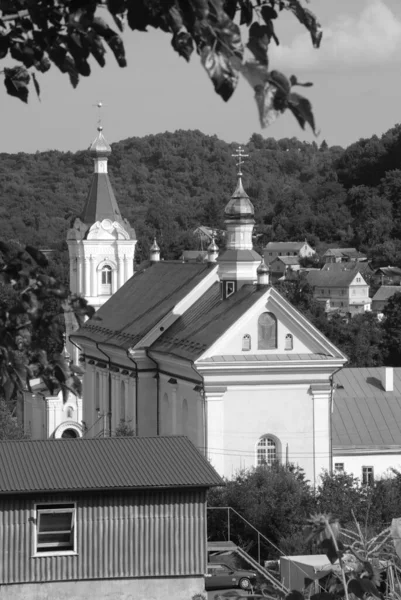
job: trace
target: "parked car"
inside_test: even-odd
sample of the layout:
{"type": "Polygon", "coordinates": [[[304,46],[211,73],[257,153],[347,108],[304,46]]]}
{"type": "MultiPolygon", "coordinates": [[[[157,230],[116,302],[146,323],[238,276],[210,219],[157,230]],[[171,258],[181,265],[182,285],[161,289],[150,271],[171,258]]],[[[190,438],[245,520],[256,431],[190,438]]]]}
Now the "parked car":
{"type": "Polygon", "coordinates": [[[205,581],[205,589],[209,590],[221,588],[230,588],[237,587],[246,590],[255,585],[257,574],[251,571],[234,569],[223,563],[212,563],[207,565],[207,575],[205,581]]]}

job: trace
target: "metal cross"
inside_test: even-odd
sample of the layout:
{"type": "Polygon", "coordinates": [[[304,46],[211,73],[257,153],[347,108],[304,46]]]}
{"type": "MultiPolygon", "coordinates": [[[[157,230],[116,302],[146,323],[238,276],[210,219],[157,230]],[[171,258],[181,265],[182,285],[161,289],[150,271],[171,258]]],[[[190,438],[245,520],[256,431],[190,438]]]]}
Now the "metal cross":
{"type": "Polygon", "coordinates": [[[92,105],[92,106],[97,108],[98,110],[98,116],[97,123],[98,129],[102,127],[101,113],[101,109],[105,106],[102,102],[98,102],[98,103],[92,105]]]}
{"type": "Polygon", "coordinates": [[[249,155],[243,153],[243,149],[240,145],[234,155],[233,153],[231,157],[238,158],[238,162],[236,162],[236,167],[237,165],[238,169],[237,175],[242,176],[241,165],[245,162],[241,159],[244,158],[249,157],[249,155]]]}

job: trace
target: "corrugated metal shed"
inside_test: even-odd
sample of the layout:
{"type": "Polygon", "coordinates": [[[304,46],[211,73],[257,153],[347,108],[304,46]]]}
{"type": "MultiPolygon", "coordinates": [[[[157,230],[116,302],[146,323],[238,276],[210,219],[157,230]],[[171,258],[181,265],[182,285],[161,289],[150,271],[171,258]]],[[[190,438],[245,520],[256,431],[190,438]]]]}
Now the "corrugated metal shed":
{"type": "Polygon", "coordinates": [[[336,385],[334,396],[333,427],[333,448],[370,447],[368,448],[401,445],[401,368],[394,368],[394,387],[392,392],[385,392],[382,383],[383,368],[345,368],[335,375],[334,381],[336,385]]]}
{"type": "Polygon", "coordinates": [[[4,441],[0,442],[0,494],[19,493],[120,489],[137,489],[207,487],[223,484],[222,480],[209,463],[188,439],[182,436],[142,438],[141,437],[69,440],[38,440],[4,441]]]}

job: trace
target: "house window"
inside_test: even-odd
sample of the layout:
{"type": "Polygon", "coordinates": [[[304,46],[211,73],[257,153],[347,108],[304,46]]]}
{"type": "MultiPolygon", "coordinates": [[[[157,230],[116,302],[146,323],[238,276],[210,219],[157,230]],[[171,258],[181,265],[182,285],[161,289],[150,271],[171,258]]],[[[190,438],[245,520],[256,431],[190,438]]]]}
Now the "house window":
{"type": "Polygon", "coordinates": [[[256,462],[257,466],[261,466],[265,465],[270,466],[277,460],[278,456],[277,445],[276,441],[269,436],[264,436],[258,441],[256,451],[256,462]]]}
{"type": "Polygon", "coordinates": [[[243,337],[242,342],[242,349],[243,351],[247,351],[251,350],[251,337],[249,334],[245,334],[243,337]]]}
{"type": "Polygon", "coordinates": [[[62,554],[76,552],[76,540],[75,531],[76,511],[75,504],[71,503],[69,504],[40,504],[36,505],[36,541],[35,554],[39,555],[44,554],[62,554]]]}
{"type": "Polygon", "coordinates": [[[293,338],[292,334],[286,334],[285,341],[285,349],[286,351],[291,350],[293,350],[293,338]]]}
{"type": "Polygon", "coordinates": [[[356,280],[356,282],[360,283],[361,282],[361,278],[359,277],[357,277],[356,280]]]}
{"type": "Polygon", "coordinates": [[[273,349],[277,348],[277,319],[272,313],[266,312],[261,314],[258,320],[258,349],[260,350],[273,349]]]}
{"type": "Polygon", "coordinates": [[[321,295],[324,295],[324,289],[323,288],[319,291],[321,291],[321,295]]]}
{"type": "Polygon", "coordinates": [[[334,466],[335,471],[338,472],[344,472],[344,463],[335,463],[334,466]]]}
{"type": "Polygon", "coordinates": [[[367,485],[373,485],[374,481],[374,471],[373,466],[363,466],[362,469],[362,484],[367,485]]]}

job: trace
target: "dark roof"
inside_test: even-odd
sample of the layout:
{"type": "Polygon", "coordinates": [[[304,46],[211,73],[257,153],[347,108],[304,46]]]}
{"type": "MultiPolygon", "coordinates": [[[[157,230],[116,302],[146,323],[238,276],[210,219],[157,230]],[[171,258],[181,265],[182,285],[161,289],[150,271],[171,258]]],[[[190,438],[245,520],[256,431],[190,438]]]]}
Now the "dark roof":
{"type": "Polygon", "coordinates": [[[286,265],[299,265],[299,257],[297,256],[277,256],[270,264],[270,266],[274,264],[276,261],[280,261],[286,265]]]}
{"type": "Polygon", "coordinates": [[[188,439],[182,436],[148,438],[138,437],[68,440],[44,440],[0,441],[0,494],[19,493],[100,490],[118,489],[122,490],[135,489],[197,487],[208,487],[222,484],[222,480],[210,464],[188,439]]]}
{"type": "Polygon", "coordinates": [[[319,271],[313,270],[308,273],[307,278],[308,283],[312,286],[336,287],[349,286],[351,283],[358,273],[362,273],[358,263],[328,263],[319,271]]]}
{"type": "Polygon", "coordinates": [[[81,221],[87,224],[91,225],[98,221],[109,218],[112,222],[116,221],[125,226],[126,225],[122,217],[107,173],[100,174],[95,172],[92,176],[92,180],[89,192],[85,204],[84,208],[80,216],[81,221]]]}
{"type": "Polygon", "coordinates": [[[367,447],[401,445],[401,368],[394,368],[394,392],[385,392],[382,383],[383,368],[344,368],[334,376],[334,382],[336,386],[334,393],[333,432],[333,448],[367,447]]]}
{"type": "Polygon", "coordinates": [[[173,354],[186,359],[194,360],[200,356],[215,342],[267,291],[268,286],[259,287],[252,285],[244,285],[236,293],[224,300],[221,299],[220,283],[215,283],[201,298],[178,319],[165,333],[161,335],[149,350],[173,354]]]}
{"type": "Polygon", "coordinates": [[[261,262],[261,257],[255,250],[251,249],[236,250],[234,249],[226,249],[221,252],[218,257],[217,262],[261,262]]]}
{"type": "Polygon", "coordinates": [[[382,273],[386,276],[390,277],[395,276],[401,276],[401,268],[397,267],[387,266],[389,267],[380,267],[376,272],[382,273]]]}
{"type": "Polygon", "coordinates": [[[377,291],[375,295],[373,296],[372,301],[386,301],[396,293],[400,293],[401,291],[401,286],[388,286],[382,285],[377,291]]]}
{"type": "Polygon", "coordinates": [[[210,265],[202,263],[184,263],[177,261],[160,261],[136,273],[103,305],[99,309],[94,318],[90,319],[75,335],[81,337],[86,337],[96,342],[105,342],[125,348],[136,344],[190,292],[211,272],[210,265]]]}
{"type": "Polygon", "coordinates": [[[337,257],[346,256],[362,256],[364,255],[360,254],[356,248],[330,248],[325,252],[324,256],[330,255],[339,256],[337,257]]]}

